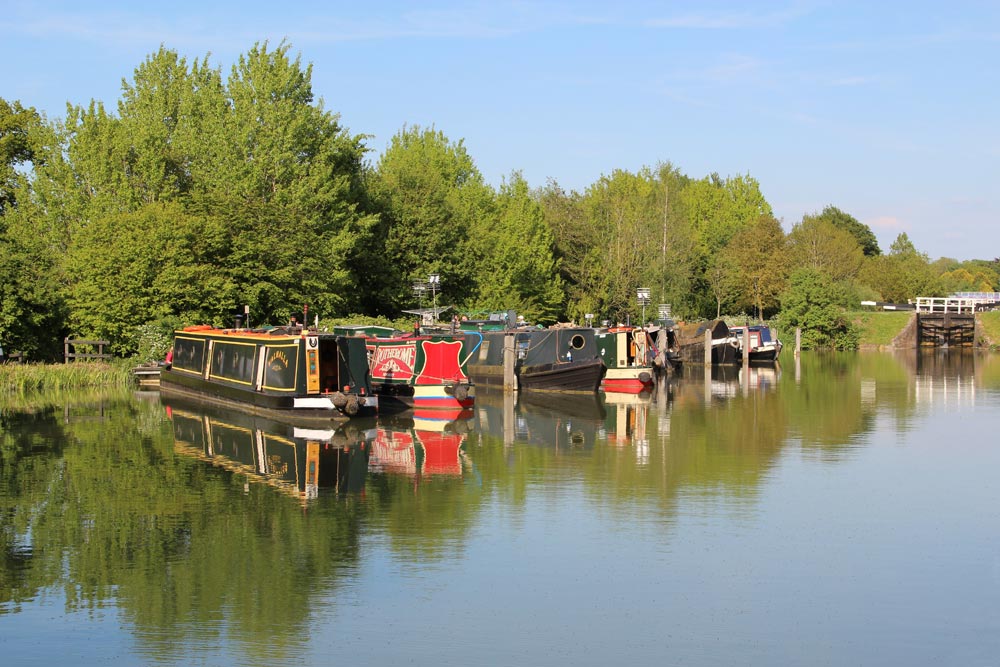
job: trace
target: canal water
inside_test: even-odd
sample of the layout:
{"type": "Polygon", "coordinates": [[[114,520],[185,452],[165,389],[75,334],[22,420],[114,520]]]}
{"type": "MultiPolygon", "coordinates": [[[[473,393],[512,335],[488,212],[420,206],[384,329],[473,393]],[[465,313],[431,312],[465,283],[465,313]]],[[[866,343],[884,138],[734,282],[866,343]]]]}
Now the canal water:
{"type": "Polygon", "coordinates": [[[480,395],[475,410],[437,421],[405,415],[350,424],[333,432],[303,431],[146,393],[0,399],[0,659],[4,665],[391,665],[607,665],[611,664],[756,665],[1000,665],[1000,358],[951,352],[923,356],[872,354],[786,356],[781,368],[690,370],[662,381],[650,396],[551,397],[480,395]]]}

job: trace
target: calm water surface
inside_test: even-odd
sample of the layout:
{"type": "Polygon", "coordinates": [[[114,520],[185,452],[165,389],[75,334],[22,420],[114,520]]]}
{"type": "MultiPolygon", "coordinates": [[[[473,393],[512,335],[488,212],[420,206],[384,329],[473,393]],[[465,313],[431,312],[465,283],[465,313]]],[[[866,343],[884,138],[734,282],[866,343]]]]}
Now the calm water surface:
{"type": "Polygon", "coordinates": [[[298,432],[241,415],[161,400],[157,394],[0,400],[0,654],[4,665],[96,664],[139,665],[409,664],[420,665],[684,664],[689,665],[999,665],[1000,645],[1000,359],[951,352],[926,355],[807,355],[797,366],[789,354],[781,369],[691,370],[661,383],[652,397],[479,397],[475,410],[444,423],[399,417],[354,423],[333,433],[298,432]]]}

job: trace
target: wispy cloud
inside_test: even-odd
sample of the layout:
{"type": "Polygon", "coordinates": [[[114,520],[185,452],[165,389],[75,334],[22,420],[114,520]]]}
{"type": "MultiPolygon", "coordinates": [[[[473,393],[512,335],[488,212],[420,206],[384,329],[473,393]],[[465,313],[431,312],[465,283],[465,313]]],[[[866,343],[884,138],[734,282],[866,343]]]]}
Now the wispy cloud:
{"type": "Polygon", "coordinates": [[[774,11],[755,12],[748,10],[713,11],[693,12],[658,18],[651,18],[643,22],[645,26],[653,28],[684,29],[705,29],[710,30],[723,29],[732,30],[780,27],[808,13],[809,9],[799,4],[787,8],[774,11]]]}
{"type": "Polygon", "coordinates": [[[853,76],[844,76],[832,79],[828,84],[835,87],[849,87],[871,85],[881,82],[879,78],[874,76],[855,75],[853,76]]]}

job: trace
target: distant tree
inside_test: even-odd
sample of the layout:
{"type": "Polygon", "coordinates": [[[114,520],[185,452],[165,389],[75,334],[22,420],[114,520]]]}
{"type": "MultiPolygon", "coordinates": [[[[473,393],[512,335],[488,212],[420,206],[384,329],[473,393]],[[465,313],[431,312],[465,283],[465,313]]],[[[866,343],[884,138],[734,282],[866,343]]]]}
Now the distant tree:
{"type": "Polygon", "coordinates": [[[828,222],[838,228],[848,232],[854,237],[860,246],[865,256],[878,256],[881,252],[876,237],[870,228],[852,216],[829,204],[821,213],[810,216],[804,216],[803,223],[808,219],[816,219],[828,222]]]}
{"type": "Polygon", "coordinates": [[[855,237],[848,231],[821,217],[805,216],[802,221],[792,229],[788,236],[789,248],[789,259],[792,266],[813,268],[820,271],[835,281],[856,277],[864,261],[864,254],[855,237]]]}
{"type": "Polygon", "coordinates": [[[787,276],[787,253],[785,245],[785,236],[780,223],[773,216],[763,215],[756,221],[737,232],[721,254],[725,262],[734,269],[736,278],[732,283],[740,305],[750,308],[759,320],[763,320],[766,310],[775,309],[778,304],[778,296],[784,288],[787,276]]]}
{"type": "Polygon", "coordinates": [[[885,255],[869,257],[859,275],[860,280],[879,292],[883,301],[899,303],[905,303],[920,296],[943,296],[944,289],[938,276],[931,266],[927,256],[918,252],[906,233],[901,233],[892,244],[889,253],[885,255]]]}

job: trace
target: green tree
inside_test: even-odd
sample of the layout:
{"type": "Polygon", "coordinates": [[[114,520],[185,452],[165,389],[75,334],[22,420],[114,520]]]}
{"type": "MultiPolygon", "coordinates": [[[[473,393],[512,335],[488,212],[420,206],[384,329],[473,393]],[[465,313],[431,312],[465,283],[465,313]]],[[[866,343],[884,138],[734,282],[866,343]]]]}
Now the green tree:
{"type": "Polygon", "coordinates": [[[851,234],[860,246],[866,257],[877,256],[881,253],[876,237],[870,228],[852,216],[829,204],[821,213],[803,217],[803,221],[816,219],[828,222],[834,226],[851,234]]]}
{"type": "Polygon", "coordinates": [[[859,276],[860,280],[878,291],[883,301],[899,303],[905,303],[920,296],[943,296],[943,288],[939,277],[931,266],[928,257],[917,250],[906,233],[901,233],[893,243],[888,254],[868,258],[859,276]]]}
{"type": "MultiPolygon", "coordinates": [[[[16,204],[16,194],[25,177],[17,171],[16,167],[32,161],[34,154],[31,138],[33,128],[37,127],[42,122],[39,114],[32,108],[23,108],[18,100],[11,103],[0,97],[0,216],[9,208],[16,204]]],[[[0,218],[0,230],[2,230],[2,216],[0,218]]]]}
{"type": "Polygon", "coordinates": [[[752,309],[758,319],[763,320],[766,311],[776,308],[779,295],[784,287],[787,273],[787,262],[784,232],[779,221],[772,216],[764,215],[755,222],[738,231],[721,253],[722,260],[734,270],[736,278],[732,282],[740,306],[752,309]]]}
{"type": "Polygon", "coordinates": [[[791,274],[787,289],[782,293],[780,320],[784,329],[802,328],[802,349],[832,348],[837,349],[856,349],[860,334],[847,317],[842,304],[844,296],[841,288],[822,272],[812,268],[800,268],[791,274]]]}
{"type": "Polygon", "coordinates": [[[804,216],[802,221],[792,229],[788,236],[789,246],[789,259],[793,267],[813,268],[825,274],[835,281],[856,278],[864,262],[864,254],[854,235],[822,217],[812,216],[804,216]]]}
{"type": "Polygon", "coordinates": [[[554,257],[552,233],[545,223],[541,206],[532,196],[528,184],[520,173],[515,172],[501,188],[496,201],[496,218],[481,218],[471,229],[469,247],[471,255],[479,258],[475,302],[478,309],[494,310],[515,309],[529,320],[546,323],[556,322],[562,312],[564,296],[557,262],[554,257]]]}
{"type": "Polygon", "coordinates": [[[466,150],[462,141],[450,142],[441,131],[414,126],[404,128],[391,139],[390,144],[379,160],[370,180],[371,194],[383,214],[380,238],[385,250],[379,271],[392,271],[387,277],[396,290],[389,297],[396,308],[413,303],[410,286],[411,281],[426,281],[428,275],[434,273],[441,277],[441,299],[463,302],[473,295],[478,257],[467,252],[469,230],[481,216],[491,216],[493,195],[466,150]]]}

